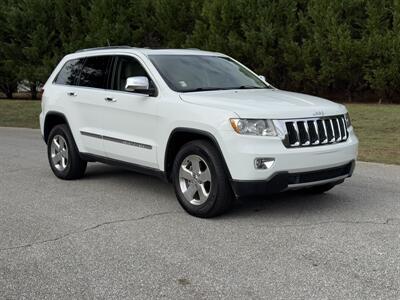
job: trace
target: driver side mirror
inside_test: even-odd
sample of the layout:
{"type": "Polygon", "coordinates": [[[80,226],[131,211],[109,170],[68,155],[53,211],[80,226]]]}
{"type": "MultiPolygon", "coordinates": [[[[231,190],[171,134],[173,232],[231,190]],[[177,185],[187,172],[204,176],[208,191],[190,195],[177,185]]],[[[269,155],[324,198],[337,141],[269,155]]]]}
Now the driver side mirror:
{"type": "Polygon", "coordinates": [[[128,77],[126,80],[125,90],[129,92],[142,92],[149,91],[149,81],[147,77],[143,76],[137,76],[133,77],[128,77]]]}
{"type": "Polygon", "coordinates": [[[125,90],[125,91],[146,94],[149,96],[157,96],[157,91],[155,87],[151,86],[150,85],[149,79],[145,76],[137,76],[133,77],[128,77],[126,81],[125,90]]]}
{"type": "Polygon", "coordinates": [[[260,79],[265,82],[266,80],[265,76],[261,75],[258,75],[259,79],[260,79]]]}

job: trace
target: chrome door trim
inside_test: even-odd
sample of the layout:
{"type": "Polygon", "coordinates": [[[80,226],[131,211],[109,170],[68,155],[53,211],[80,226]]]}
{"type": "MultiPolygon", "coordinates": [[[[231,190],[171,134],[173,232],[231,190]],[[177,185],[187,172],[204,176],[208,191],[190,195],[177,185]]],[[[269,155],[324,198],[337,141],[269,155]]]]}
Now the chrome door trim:
{"type": "Polygon", "coordinates": [[[119,143],[126,145],[132,146],[145,149],[151,150],[153,147],[150,145],[122,139],[96,134],[84,131],[80,131],[80,132],[82,135],[94,138],[102,139],[108,141],[119,143]]]}

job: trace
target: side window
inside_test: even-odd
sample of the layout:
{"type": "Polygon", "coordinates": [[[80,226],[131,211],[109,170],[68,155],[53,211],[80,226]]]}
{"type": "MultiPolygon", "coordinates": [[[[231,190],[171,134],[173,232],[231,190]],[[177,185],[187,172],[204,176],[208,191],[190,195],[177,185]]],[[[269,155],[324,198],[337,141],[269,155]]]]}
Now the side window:
{"type": "Polygon", "coordinates": [[[125,91],[125,87],[127,78],[131,77],[140,76],[144,76],[148,78],[150,83],[150,87],[155,87],[151,80],[144,68],[142,66],[135,58],[127,56],[116,56],[116,64],[113,83],[111,88],[114,90],[125,91]]]}
{"type": "Polygon", "coordinates": [[[80,75],[79,86],[89,87],[96,88],[105,88],[108,74],[107,75],[107,70],[109,62],[111,57],[109,56],[98,56],[96,57],[90,57],[86,58],[85,62],[80,75]]]}
{"type": "Polygon", "coordinates": [[[67,61],[56,77],[55,82],[57,84],[72,85],[76,85],[83,63],[84,59],[75,59],[73,60],[67,61]]]}

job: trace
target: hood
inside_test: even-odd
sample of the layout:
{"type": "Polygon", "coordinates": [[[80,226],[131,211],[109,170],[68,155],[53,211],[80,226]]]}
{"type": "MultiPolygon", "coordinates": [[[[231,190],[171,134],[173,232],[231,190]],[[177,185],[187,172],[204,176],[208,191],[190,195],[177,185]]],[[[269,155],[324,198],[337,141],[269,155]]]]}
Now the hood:
{"type": "Polygon", "coordinates": [[[187,93],[179,94],[182,100],[189,103],[226,110],[236,113],[240,118],[269,118],[274,119],[297,118],[306,118],[310,117],[343,114],[347,111],[344,106],[324,99],[308,95],[272,89],[263,89],[261,90],[238,90],[214,91],[187,93]]]}

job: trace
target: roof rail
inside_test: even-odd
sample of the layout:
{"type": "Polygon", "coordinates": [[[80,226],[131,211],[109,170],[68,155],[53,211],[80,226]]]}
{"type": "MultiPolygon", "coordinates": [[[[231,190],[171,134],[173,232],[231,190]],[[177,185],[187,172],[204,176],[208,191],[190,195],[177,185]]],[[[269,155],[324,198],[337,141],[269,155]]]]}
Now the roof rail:
{"type": "Polygon", "coordinates": [[[134,47],[123,45],[121,46],[113,46],[97,47],[92,48],[80,49],[74,52],[76,53],[89,51],[98,50],[116,49],[130,49],[134,47]]]}

